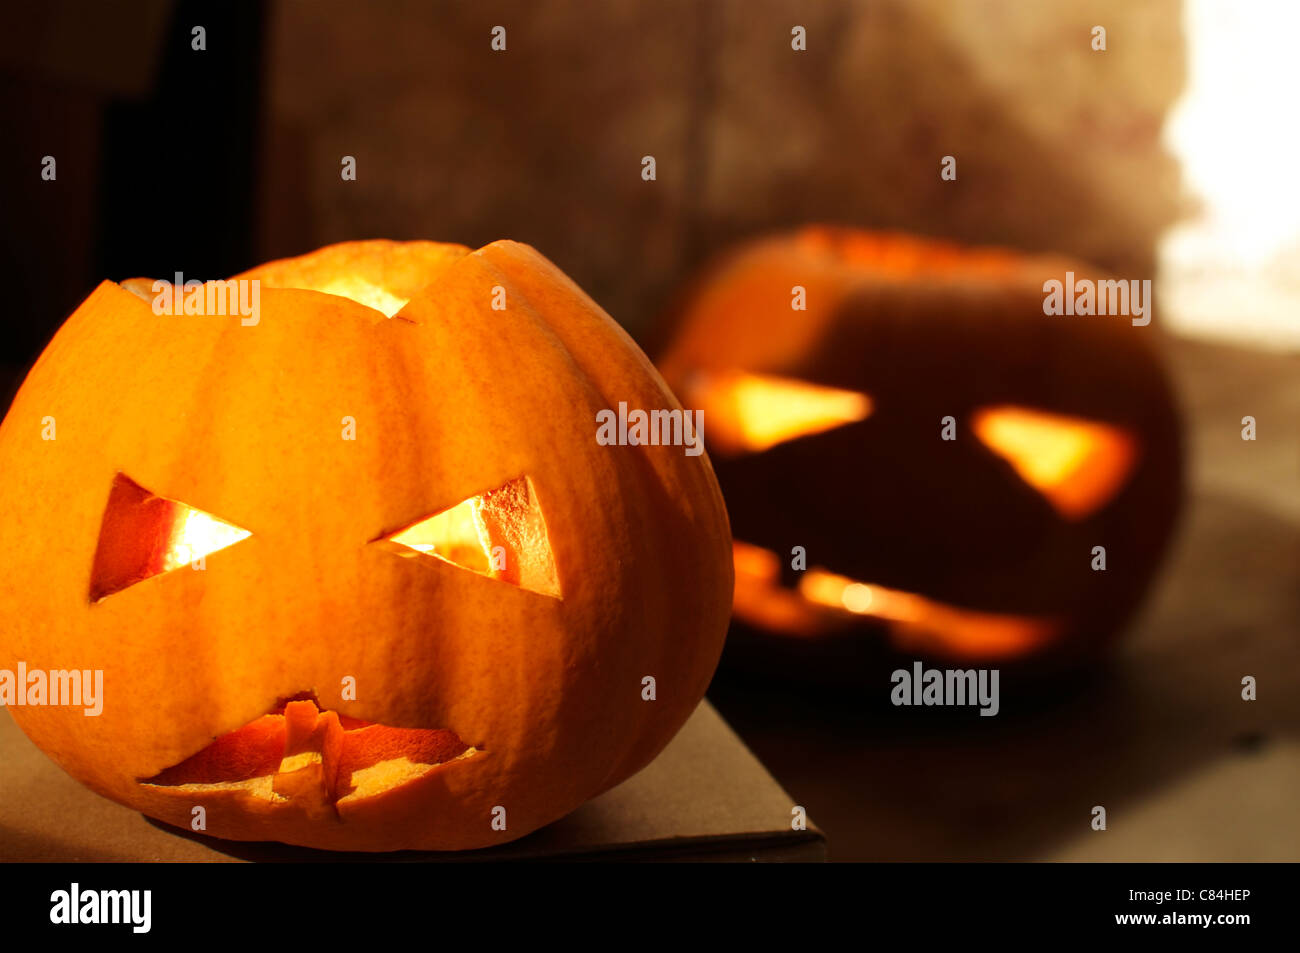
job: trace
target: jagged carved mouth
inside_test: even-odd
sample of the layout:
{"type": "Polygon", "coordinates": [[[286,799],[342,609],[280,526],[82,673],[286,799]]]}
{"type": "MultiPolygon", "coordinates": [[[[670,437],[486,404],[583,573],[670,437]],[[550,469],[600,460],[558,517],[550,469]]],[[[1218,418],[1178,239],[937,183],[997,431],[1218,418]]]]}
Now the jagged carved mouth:
{"type": "Polygon", "coordinates": [[[1026,655],[1048,644],[1063,631],[1060,618],[985,612],[947,604],[921,595],[846,578],[814,567],[807,570],[796,588],[782,586],[780,560],[775,552],[740,541],[733,541],[735,572],[734,613],[741,619],[795,636],[816,637],[853,618],[874,620],[889,625],[891,641],[901,650],[946,652],[965,658],[1008,659],[1026,655]]]}
{"type": "Polygon", "coordinates": [[[297,696],[277,705],[267,714],[219,737],[196,754],[139,783],[191,793],[230,791],[264,799],[338,805],[384,793],[423,776],[443,764],[471,757],[480,752],[449,730],[396,728],[343,716],[334,711],[319,709],[315,697],[297,696]]]}

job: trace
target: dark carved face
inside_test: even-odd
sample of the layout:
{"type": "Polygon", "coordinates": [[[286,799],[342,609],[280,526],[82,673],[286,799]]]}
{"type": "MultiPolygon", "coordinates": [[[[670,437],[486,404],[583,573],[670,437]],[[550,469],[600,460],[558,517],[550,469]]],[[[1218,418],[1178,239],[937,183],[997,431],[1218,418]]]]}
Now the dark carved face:
{"type": "Polygon", "coordinates": [[[1138,601],[1168,539],[1180,492],[1179,437],[1171,395],[1151,346],[1155,331],[1119,316],[1044,316],[1042,281],[1062,277],[1068,264],[851,232],[811,228],[798,235],[756,243],[731,258],[695,287],[661,368],[686,405],[704,409],[704,432],[732,518],[737,574],[735,617],[753,631],[812,642],[879,631],[899,650],[965,660],[1005,661],[1087,653],[1116,630],[1138,601]]]}

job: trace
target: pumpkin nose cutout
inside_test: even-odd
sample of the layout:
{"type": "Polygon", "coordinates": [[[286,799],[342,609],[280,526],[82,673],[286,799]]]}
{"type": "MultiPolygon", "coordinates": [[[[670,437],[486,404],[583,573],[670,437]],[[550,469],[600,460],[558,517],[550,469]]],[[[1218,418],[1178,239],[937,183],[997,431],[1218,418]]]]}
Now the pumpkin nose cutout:
{"type": "Polygon", "coordinates": [[[562,598],[552,551],[543,517],[531,480],[524,476],[509,481],[496,488],[466,499],[380,539],[402,548],[398,554],[431,556],[465,569],[553,598],[562,598]]]}
{"type": "Polygon", "coordinates": [[[114,479],[104,514],[92,569],[89,596],[92,603],[153,576],[175,570],[247,538],[252,533],[184,503],[155,495],[119,472],[114,479]]]}

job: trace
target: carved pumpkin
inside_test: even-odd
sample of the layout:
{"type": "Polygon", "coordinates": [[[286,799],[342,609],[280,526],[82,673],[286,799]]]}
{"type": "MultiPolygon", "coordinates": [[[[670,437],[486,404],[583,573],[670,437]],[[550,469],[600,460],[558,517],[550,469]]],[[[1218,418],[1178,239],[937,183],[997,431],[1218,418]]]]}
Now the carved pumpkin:
{"type": "Polygon", "coordinates": [[[685,456],[679,447],[599,447],[594,415],[620,401],[649,409],[679,406],[645,357],[606,314],[553,265],[527,246],[501,241],[478,250],[428,243],[357,242],[266,265],[239,277],[262,281],[257,324],[233,316],[153,314],[148,280],[101,284],[67,321],[30,373],[0,429],[0,666],[103,671],[103,714],[46,705],[11,708],[24,732],[69,772],[101,794],[185,829],[202,810],[208,834],[337,849],[463,849],[510,841],[556,819],[645,766],[679,729],[703,695],[722,649],[733,582],[727,515],[706,457],[685,456]],[[43,419],[55,426],[55,439],[42,439],[43,419]]]}
{"type": "Polygon", "coordinates": [[[802,654],[825,664],[820,674],[852,674],[851,661],[880,657],[880,649],[966,662],[1023,662],[1048,668],[1093,654],[1138,604],[1169,537],[1180,493],[1180,440],[1171,392],[1150,344],[1154,327],[1133,326],[1129,317],[1050,317],[1044,314],[1043,281],[1086,270],[1060,260],[833,227],[809,227],[797,233],[751,242],[709,269],[683,297],[674,336],[658,365],[687,406],[704,410],[705,435],[729,508],[736,541],[735,653],[768,660],[802,654]],[[1093,569],[1097,546],[1105,547],[1105,569],[1093,569]]]}

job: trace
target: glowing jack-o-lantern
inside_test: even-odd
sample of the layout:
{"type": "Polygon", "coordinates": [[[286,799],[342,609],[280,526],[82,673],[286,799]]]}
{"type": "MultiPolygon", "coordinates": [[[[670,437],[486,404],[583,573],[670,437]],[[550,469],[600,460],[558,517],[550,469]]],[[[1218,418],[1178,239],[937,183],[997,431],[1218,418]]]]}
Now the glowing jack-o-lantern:
{"type": "Polygon", "coordinates": [[[964,661],[1063,663],[1095,652],[1134,609],[1163,551],[1181,494],[1179,433],[1171,393],[1151,345],[1153,328],[1134,326],[1127,317],[1054,317],[1043,314],[1043,281],[1087,270],[1064,261],[834,227],[811,227],[744,246],[705,272],[684,297],[659,368],[687,405],[704,411],[705,433],[728,504],[736,540],[735,651],[799,653],[842,660],[875,654],[882,642],[894,650],[964,661]]]}
{"type": "Polygon", "coordinates": [[[722,649],[733,585],[727,516],[707,457],[684,455],[679,447],[598,445],[595,414],[622,401],[648,409],[680,407],[648,361],[614,322],[548,261],[526,246],[500,241],[479,250],[429,243],[361,242],[267,265],[240,277],[261,282],[258,317],[153,313],[150,281],[105,282],[73,313],[29,375],[0,428],[0,670],[103,672],[102,714],[86,717],[83,706],[25,704],[10,709],[25,733],[70,773],[101,793],[174,825],[240,840],[264,839],[332,849],[464,849],[508,841],[554,820],[643,767],[664,747],[701,699],[722,649]]]}

